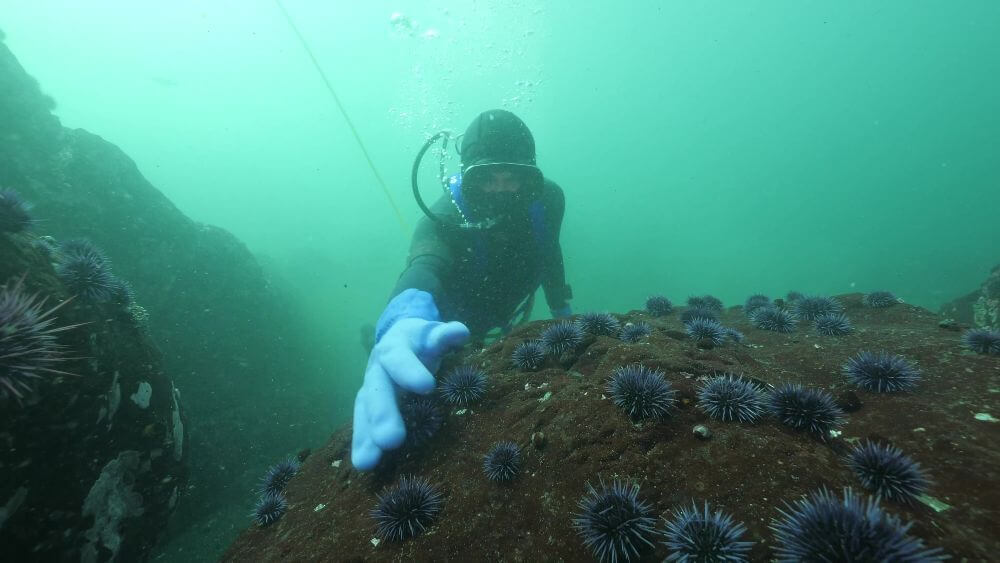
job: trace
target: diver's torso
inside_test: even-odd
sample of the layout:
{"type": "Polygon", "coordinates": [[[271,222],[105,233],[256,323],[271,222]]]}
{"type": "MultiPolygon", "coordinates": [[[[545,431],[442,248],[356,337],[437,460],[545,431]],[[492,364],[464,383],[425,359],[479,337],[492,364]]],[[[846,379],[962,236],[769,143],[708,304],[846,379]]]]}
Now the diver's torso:
{"type": "Polygon", "coordinates": [[[450,300],[448,310],[442,311],[446,317],[461,320],[468,325],[474,335],[481,335],[492,328],[505,326],[519,305],[536,290],[541,280],[542,260],[540,254],[545,242],[536,240],[538,234],[533,231],[531,222],[526,216],[486,230],[455,233],[449,240],[454,260],[453,274],[445,282],[447,295],[455,297],[450,300]]]}

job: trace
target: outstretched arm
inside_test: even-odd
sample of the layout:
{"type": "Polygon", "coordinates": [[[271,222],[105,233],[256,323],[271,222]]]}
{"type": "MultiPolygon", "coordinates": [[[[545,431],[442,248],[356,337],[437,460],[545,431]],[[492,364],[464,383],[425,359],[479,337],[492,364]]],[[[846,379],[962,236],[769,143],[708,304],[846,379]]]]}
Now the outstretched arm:
{"type": "MultiPolygon", "coordinates": [[[[419,221],[413,236],[406,265],[397,282],[390,297],[395,297],[407,289],[417,289],[431,294],[440,304],[443,297],[443,282],[451,268],[453,260],[450,249],[444,240],[438,226],[428,218],[423,218],[419,221]]],[[[447,212],[440,201],[433,206],[435,213],[447,212]]]]}
{"type": "Polygon", "coordinates": [[[392,297],[376,326],[375,344],[370,353],[362,385],[355,400],[351,461],[358,470],[369,470],[375,467],[385,451],[397,448],[405,441],[406,431],[398,400],[407,393],[428,394],[434,389],[434,372],[438,369],[442,355],[463,344],[469,337],[468,327],[459,322],[442,323],[435,299],[442,298],[443,281],[450,266],[451,257],[436,227],[428,218],[420,222],[414,235],[407,264],[394,289],[392,297]]]}

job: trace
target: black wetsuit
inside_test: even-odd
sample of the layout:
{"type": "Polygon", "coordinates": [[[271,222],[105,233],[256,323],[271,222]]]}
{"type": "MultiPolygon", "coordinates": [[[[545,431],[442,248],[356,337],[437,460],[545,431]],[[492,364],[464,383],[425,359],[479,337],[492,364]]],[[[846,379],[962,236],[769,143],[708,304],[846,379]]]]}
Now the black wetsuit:
{"type": "MultiPolygon", "coordinates": [[[[508,325],[520,305],[542,285],[549,308],[554,311],[564,309],[571,294],[565,282],[563,258],[559,238],[565,205],[563,192],[557,184],[546,179],[539,199],[540,213],[535,220],[528,211],[488,229],[468,230],[440,225],[424,216],[416,228],[406,266],[393,291],[391,298],[410,287],[425,291],[432,295],[444,321],[458,320],[466,324],[475,338],[480,338],[492,329],[508,325]]],[[[454,225],[462,219],[449,197],[443,196],[432,207],[432,211],[447,224],[454,225]]]]}

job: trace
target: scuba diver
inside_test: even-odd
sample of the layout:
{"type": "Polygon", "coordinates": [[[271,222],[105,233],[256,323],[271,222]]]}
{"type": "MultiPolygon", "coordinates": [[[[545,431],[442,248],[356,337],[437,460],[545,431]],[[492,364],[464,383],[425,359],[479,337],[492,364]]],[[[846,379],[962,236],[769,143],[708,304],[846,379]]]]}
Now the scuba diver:
{"type": "Polygon", "coordinates": [[[435,387],[434,375],[445,353],[463,346],[470,337],[480,342],[494,328],[505,334],[517,322],[527,320],[537,288],[542,287],[553,318],[570,316],[571,289],[564,280],[564,266],[559,238],[565,198],[560,187],[545,177],[537,166],[534,139],[526,125],[513,113],[503,110],[487,110],[474,119],[460,140],[461,173],[442,179],[446,193],[429,209],[421,200],[415,177],[424,153],[443,132],[429,139],[416,158],[412,177],[415,196],[425,214],[416,227],[405,268],[394,287],[390,301],[379,318],[362,385],[355,398],[351,463],[359,470],[373,470],[384,452],[398,448],[407,436],[398,401],[408,393],[429,394],[435,387]]]}

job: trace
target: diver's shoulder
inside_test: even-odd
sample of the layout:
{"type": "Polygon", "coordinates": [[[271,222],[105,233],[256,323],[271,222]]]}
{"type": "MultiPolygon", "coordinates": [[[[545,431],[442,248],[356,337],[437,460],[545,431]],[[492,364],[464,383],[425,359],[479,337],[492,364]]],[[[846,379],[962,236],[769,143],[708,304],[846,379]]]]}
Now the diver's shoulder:
{"type": "Polygon", "coordinates": [[[562,204],[565,200],[563,189],[554,181],[547,177],[544,180],[544,184],[542,194],[542,200],[550,204],[562,204]]]}
{"type": "Polygon", "coordinates": [[[559,199],[563,199],[564,195],[564,192],[560,185],[550,178],[545,176],[544,180],[543,195],[546,197],[553,197],[559,199]]]}

